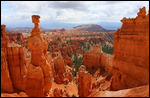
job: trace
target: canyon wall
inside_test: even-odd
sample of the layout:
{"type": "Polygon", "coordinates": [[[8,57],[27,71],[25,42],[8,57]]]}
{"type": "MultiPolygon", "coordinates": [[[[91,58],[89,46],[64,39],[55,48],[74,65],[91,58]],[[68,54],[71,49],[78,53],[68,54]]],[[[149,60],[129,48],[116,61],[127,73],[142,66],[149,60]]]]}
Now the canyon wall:
{"type": "Polygon", "coordinates": [[[119,90],[129,88],[138,87],[136,86],[141,86],[149,84],[149,11],[147,15],[146,14],[146,10],[144,6],[137,14],[137,17],[135,18],[131,18],[127,19],[125,16],[121,21],[123,23],[121,29],[118,29],[115,33],[115,38],[113,41],[114,45],[114,49],[113,54],[114,55],[112,71],[113,71],[113,79],[111,87],[111,90],[119,90]]]}

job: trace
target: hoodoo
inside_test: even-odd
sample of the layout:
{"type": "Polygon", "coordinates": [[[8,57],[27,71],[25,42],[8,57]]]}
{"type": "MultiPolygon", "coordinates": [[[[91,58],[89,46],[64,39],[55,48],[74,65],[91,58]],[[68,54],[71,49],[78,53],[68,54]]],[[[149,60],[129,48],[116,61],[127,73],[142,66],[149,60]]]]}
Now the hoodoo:
{"type": "Polygon", "coordinates": [[[31,97],[41,97],[48,96],[49,92],[51,91],[52,81],[51,77],[52,77],[51,67],[48,61],[47,60],[47,51],[48,45],[44,38],[40,35],[41,33],[38,22],[39,23],[40,22],[39,20],[40,16],[36,15],[32,15],[32,22],[33,22],[35,26],[32,30],[31,32],[31,36],[27,39],[27,46],[31,51],[31,62],[28,68],[27,78],[26,85],[26,93],[31,97]]]}

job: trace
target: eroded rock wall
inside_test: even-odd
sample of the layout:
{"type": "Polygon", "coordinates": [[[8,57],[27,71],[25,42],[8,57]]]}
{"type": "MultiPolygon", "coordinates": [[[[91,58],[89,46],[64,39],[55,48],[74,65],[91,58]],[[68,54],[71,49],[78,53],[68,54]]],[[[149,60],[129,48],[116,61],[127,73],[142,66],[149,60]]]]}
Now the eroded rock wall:
{"type": "Polygon", "coordinates": [[[111,90],[118,90],[122,89],[131,88],[135,87],[149,84],[149,12],[146,16],[146,10],[144,6],[137,14],[138,16],[135,18],[130,18],[128,19],[124,17],[121,21],[123,23],[121,29],[118,29],[115,33],[115,38],[113,42],[114,44],[114,49],[113,53],[114,57],[113,62],[113,77],[112,86],[111,90]]]}

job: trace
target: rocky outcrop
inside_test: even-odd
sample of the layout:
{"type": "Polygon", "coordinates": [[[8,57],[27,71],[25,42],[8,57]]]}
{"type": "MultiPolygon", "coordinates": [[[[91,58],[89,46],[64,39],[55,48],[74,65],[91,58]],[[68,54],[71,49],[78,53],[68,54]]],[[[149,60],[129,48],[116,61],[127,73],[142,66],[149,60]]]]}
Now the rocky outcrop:
{"type": "Polygon", "coordinates": [[[27,75],[26,65],[24,57],[24,53],[23,48],[22,46],[9,46],[7,49],[8,63],[10,74],[13,84],[13,86],[17,89],[24,91],[25,91],[26,73],[27,75]]]}
{"type": "Polygon", "coordinates": [[[57,89],[54,89],[53,93],[54,97],[70,97],[69,92],[66,90],[64,90],[56,88],[57,89]]]}
{"type": "Polygon", "coordinates": [[[111,86],[111,90],[119,90],[129,88],[138,87],[136,86],[141,86],[149,84],[149,12],[146,16],[146,8],[144,7],[137,13],[137,17],[135,18],[128,18],[128,20],[125,16],[121,21],[123,23],[121,29],[118,29],[115,33],[115,38],[113,42],[114,44],[114,49],[113,53],[114,57],[113,62],[113,68],[112,66],[113,72],[113,80],[111,86]]]}
{"type": "Polygon", "coordinates": [[[55,72],[53,73],[54,77],[54,81],[59,84],[67,84],[71,81],[73,77],[72,74],[72,70],[68,67],[67,66],[64,60],[61,56],[60,54],[59,56],[53,59],[54,67],[55,72]]]}
{"type": "Polygon", "coordinates": [[[25,94],[27,93],[21,92],[19,93],[10,93],[12,94],[6,93],[1,93],[1,97],[29,97],[25,94]]]}
{"type": "Polygon", "coordinates": [[[22,34],[23,33],[14,33],[10,32],[6,34],[9,38],[10,43],[14,42],[15,43],[23,44],[24,40],[24,38],[22,34]]]}
{"type": "Polygon", "coordinates": [[[10,76],[8,67],[7,60],[4,53],[2,49],[1,50],[1,91],[5,92],[9,92],[9,93],[13,92],[13,88],[12,81],[10,76]]]}
{"type": "Polygon", "coordinates": [[[5,29],[6,27],[6,25],[1,25],[1,47],[7,47],[7,45],[9,42],[9,40],[7,36],[6,37],[6,33],[7,33],[5,29]]]}
{"type": "Polygon", "coordinates": [[[11,90],[3,89],[5,92],[12,92],[13,88],[16,89],[23,91],[25,91],[26,71],[26,63],[25,63],[23,47],[17,44],[18,45],[12,44],[8,44],[9,39],[6,39],[8,38],[4,35],[8,32],[5,31],[5,25],[1,25],[2,29],[1,35],[2,34],[1,38],[2,42],[7,42],[0,45],[3,45],[1,46],[1,50],[2,54],[1,53],[2,58],[2,62],[1,71],[3,75],[1,79],[2,79],[2,89],[4,84],[5,86],[4,88],[10,87],[8,88],[11,90]],[[7,82],[6,80],[7,78],[7,82]]]}
{"type": "Polygon", "coordinates": [[[113,60],[114,56],[110,54],[102,53],[101,58],[101,65],[107,73],[112,74],[112,70],[111,72],[113,64],[113,60]]]}
{"type": "Polygon", "coordinates": [[[47,51],[48,45],[45,38],[40,35],[41,33],[39,26],[39,20],[40,16],[36,15],[32,15],[32,22],[33,22],[35,26],[32,30],[31,32],[31,36],[27,39],[27,46],[31,51],[31,62],[28,68],[27,78],[26,85],[26,92],[29,97],[41,97],[48,96],[50,91],[51,91],[52,81],[51,77],[52,77],[51,67],[48,61],[47,51]]]}
{"type": "Polygon", "coordinates": [[[144,85],[146,86],[134,87],[136,88],[125,89],[117,91],[103,91],[105,90],[101,91],[97,90],[97,89],[92,92],[88,97],[149,97],[149,85],[144,85]]]}
{"type": "Polygon", "coordinates": [[[98,68],[99,66],[100,68],[101,62],[101,57],[102,51],[101,46],[92,46],[89,51],[86,51],[84,55],[84,58],[81,64],[86,66],[87,70],[92,74],[94,74],[98,68]]]}
{"type": "Polygon", "coordinates": [[[91,86],[91,77],[92,77],[88,72],[87,70],[86,72],[86,67],[83,65],[81,65],[78,71],[78,93],[79,97],[86,97],[90,94],[91,86]]]}
{"type": "Polygon", "coordinates": [[[71,58],[68,57],[64,59],[65,64],[71,67],[73,66],[72,63],[72,62],[71,58]]]}
{"type": "Polygon", "coordinates": [[[82,52],[82,48],[80,46],[76,45],[69,45],[71,46],[60,47],[56,46],[58,47],[52,49],[53,52],[58,52],[59,50],[64,58],[65,58],[69,56],[70,55],[77,54],[81,54],[82,52]]]}
{"type": "Polygon", "coordinates": [[[72,44],[70,45],[79,45],[77,46],[82,45],[83,45],[87,43],[87,40],[85,39],[70,39],[70,41],[68,41],[72,44]]]}
{"type": "Polygon", "coordinates": [[[6,32],[7,33],[5,29],[7,27],[5,25],[1,25],[1,92],[10,92],[8,93],[13,92],[13,87],[12,82],[9,71],[7,59],[7,47],[9,40],[6,36],[6,32]]]}

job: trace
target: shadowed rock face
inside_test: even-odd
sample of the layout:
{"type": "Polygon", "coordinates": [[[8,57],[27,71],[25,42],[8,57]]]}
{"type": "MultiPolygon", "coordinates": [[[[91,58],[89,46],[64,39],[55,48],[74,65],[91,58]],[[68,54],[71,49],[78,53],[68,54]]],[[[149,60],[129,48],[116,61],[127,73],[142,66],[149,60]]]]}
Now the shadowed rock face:
{"type": "Polygon", "coordinates": [[[112,86],[111,90],[119,90],[127,88],[131,88],[135,87],[149,84],[149,12],[146,16],[146,10],[144,6],[137,14],[138,15],[136,18],[126,19],[128,18],[124,18],[120,21],[123,23],[122,27],[115,32],[115,38],[113,42],[114,44],[114,49],[113,53],[114,57],[113,62],[113,77],[112,86]]]}

